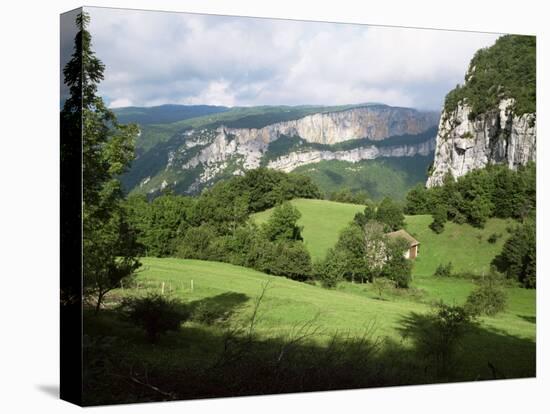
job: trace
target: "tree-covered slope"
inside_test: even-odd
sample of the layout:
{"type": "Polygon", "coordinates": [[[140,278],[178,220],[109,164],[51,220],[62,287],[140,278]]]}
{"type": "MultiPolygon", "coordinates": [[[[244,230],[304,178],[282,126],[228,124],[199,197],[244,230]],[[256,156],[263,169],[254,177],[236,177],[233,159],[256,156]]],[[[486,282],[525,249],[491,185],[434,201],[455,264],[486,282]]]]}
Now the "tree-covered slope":
{"type": "Polygon", "coordinates": [[[478,50],[470,63],[464,85],[458,86],[447,95],[445,102],[445,110],[450,113],[462,100],[472,107],[471,117],[474,117],[491,109],[496,109],[502,99],[511,98],[515,100],[515,113],[519,115],[536,112],[536,36],[506,35],[499,38],[492,47],[478,50]]]}
{"type": "Polygon", "coordinates": [[[351,163],[343,161],[323,161],[319,163],[298,167],[294,172],[308,176],[317,184],[321,191],[327,194],[349,188],[353,192],[366,192],[371,199],[379,200],[387,196],[397,200],[403,200],[408,191],[416,185],[425,182],[428,169],[433,160],[433,155],[425,156],[417,155],[412,157],[405,157],[383,158],[372,160],[365,160],[355,163],[351,163]]]}

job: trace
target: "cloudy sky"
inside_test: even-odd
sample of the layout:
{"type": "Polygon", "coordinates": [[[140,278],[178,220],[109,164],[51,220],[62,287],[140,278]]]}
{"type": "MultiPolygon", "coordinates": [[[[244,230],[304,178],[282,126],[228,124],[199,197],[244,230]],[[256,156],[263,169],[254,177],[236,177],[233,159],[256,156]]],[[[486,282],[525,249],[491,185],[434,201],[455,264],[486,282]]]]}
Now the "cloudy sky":
{"type": "Polygon", "coordinates": [[[494,34],[412,29],[390,27],[278,20],[92,8],[87,8],[91,18],[90,30],[96,55],[106,64],[105,80],[100,86],[100,92],[111,107],[132,106],[151,106],[163,104],[204,104],[232,106],[321,104],[329,105],[372,102],[439,110],[446,93],[462,80],[469,61],[477,49],[492,45],[498,36],[494,34]]]}

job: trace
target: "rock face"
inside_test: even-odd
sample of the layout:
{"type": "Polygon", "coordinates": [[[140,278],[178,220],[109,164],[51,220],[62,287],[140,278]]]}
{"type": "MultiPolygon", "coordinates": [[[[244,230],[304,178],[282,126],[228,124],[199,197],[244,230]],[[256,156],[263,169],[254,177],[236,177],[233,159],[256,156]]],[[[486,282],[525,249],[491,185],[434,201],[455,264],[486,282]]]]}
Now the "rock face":
{"type": "Polygon", "coordinates": [[[426,185],[430,187],[441,185],[446,172],[450,172],[454,178],[464,175],[470,171],[484,167],[490,164],[506,164],[509,168],[514,169],[536,159],[536,114],[515,115],[513,111],[514,99],[502,99],[497,109],[479,115],[473,120],[469,120],[470,108],[465,104],[459,104],[452,113],[443,112],[440,120],[436,143],[434,164],[426,185]]]}
{"type": "Polygon", "coordinates": [[[430,140],[419,144],[379,147],[372,145],[345,151],[315,151],[293,152],[268,163],[268,168],[289,172],[300,166],[330,160],[336,160],[354,163],[364,160],[375,159],[381,157],[411,157],[417,155],[427,156],[435,149],[435,140],[430,140]]]}
{"type": "Polygon", "coordinates": [[[226,129],[226,133],[234,135],[239,143],[251,141],[260,141],[266,144],[275,140],[281,135],[292,136],[298,136],[307,142],[330,145],[354,139],[365,138],[375,141],[382,140],[392,136],[421,133],[437,123],[437,114],[430,112],[420,112],[414,109],[383,106],[367,106],[334,112],[312,114],[296,120],[275,123],[259,129],[226,129]]]}
{"type": "Polygon", "coordinates": [[[139,185],[144,192],[155,193],[168,185],[164,180],[185,193],[195,193],[220,178],[241,174],[245,171],[263,166],[288,172],[300,166],[327,160],[340,160],[354,162],[382,157],[407,157],[417,155],[428,155],[433,152],[435,143],[435,130],[439,115],[435,112],[424,112],[409,108],[401,108],[382,105],[369,105],[331,112],[314,113],[294,120],[275,122],[259,128],[235,128],[217,124],[199,129],[182,131],[177,137],[180,141],[169,150],[163,170],[155,176],[144,175],[139,185]],[[383,140],[400,136],[395,144],[383,140]]]}

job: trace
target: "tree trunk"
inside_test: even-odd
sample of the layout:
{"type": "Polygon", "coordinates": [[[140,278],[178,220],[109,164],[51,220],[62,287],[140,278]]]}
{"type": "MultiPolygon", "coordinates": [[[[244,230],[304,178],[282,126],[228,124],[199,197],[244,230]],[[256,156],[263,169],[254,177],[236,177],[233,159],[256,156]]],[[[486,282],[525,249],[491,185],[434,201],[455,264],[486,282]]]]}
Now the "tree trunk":
{"type": "Polygon", "coordinates": [[[97,315],[99,312],[101,304],[103,299],[104,293],[99,293],[98,296],[95,309],[95,314],[97,315]]]}

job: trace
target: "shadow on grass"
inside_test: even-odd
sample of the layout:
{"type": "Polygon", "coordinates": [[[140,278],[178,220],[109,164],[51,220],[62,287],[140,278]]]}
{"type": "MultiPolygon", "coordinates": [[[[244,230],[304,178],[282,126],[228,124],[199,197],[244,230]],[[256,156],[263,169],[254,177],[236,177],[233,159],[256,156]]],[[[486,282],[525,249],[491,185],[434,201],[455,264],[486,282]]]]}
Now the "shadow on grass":
{"type": "Polygon", "coordinates": [[[517,315],[517,316],[526,321],[533,324],[536,324],[536,316],[522,315],[517,315]]]}
{"type": "Polygon", "coordinates": [[[528,377],[535,376],[536,368],[536,344],[532,340],[511,335],[506,332],[486,326],[479,322],[469,322],[463,324],[454,330],[447,325],[442,325],[430,314],[419,314],[414,312],[402,319],[401,324],[398,330],[404,339],[410,341],[412,346],[411,351],[425,366],[424,370],[436,381],[485,380],[528,377]]]}
{"type": "MultiPolygon", "coordinates": [[[[404,339],[399,341],[386,338],[380,339],[367,331],[361,336],[340,333],[328,334],[320,332],[313,321],[298,323],[288,332],[261,336],[249,331],[247,325],[199,323],[183,327],[180,331],[168,334],[156,345],[148,344],[140,331],[119,319],[115,311],[103,312],[98,318],[89,317],[85,318],[85,329],[88,339],[85,349],[85,398],[88,405],[286,393],[364,388],[373,387],[507,378],[529,377],[535,375],[535,345],[533,341],[516,337],[475,324],[467,327],[453,351],[444,358],[435,358],[426,344],[439,335],[430,315],[411,313],[402,320],[398,329],[404,339]]],[[[249,299],[244,295],[229,292],[191,303],[194,308],[217,306],[228,311],[233,311],[249,299]]]]}

